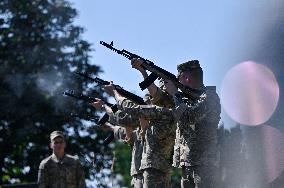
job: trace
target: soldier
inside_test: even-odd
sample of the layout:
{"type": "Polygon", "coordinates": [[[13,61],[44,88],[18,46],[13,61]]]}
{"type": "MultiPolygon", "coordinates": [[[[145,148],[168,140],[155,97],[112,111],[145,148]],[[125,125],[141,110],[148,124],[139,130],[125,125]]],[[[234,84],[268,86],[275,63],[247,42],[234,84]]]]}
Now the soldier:
{"type": "Polygon", "coordinates": [[[124,108],[124,111],[130,115],[146,118],[153,120],[166,117],[171,117],[178,120],[177,124],[175,145],[174,147],[173,166],[176,167],[182,168],[182,174],[181,187],[187,187],[191,188],[204,187],[208,188],[213,187],[218,187],[216,173],[219,161],[218,159],[217,140],[217,129],[221,111],[220,102],[215,87],[209,86],[205,88],[203,84],[203,73],[198,61],[194,60],[182,64],[177,67],[179,72],[178,77],[179,81],[186,86],[197,89],[205,90],[197,99],[180,98],[180,96],[175,89],[168,90],[174,97],[177,108],[171,109],[162,108],[155,106],[138,106],[134,108],[124,108]]]}
{"type": "Polygon", "coordinates": [[[139,135],[140,129],[138,128],[134,130],[130,127],[125,128],[120,126],[115,126],[107,122],[104,126],[104,127],[108,127],[107,130],[115,132],[114,133],[114,139],[119,140],[130,146],[132,150],[131,165],[130,174],[132,178],[131,185],[135,188],[143,188],[143,174],[141,170],[138,169],[140,169],[142,154],[143,147],[143,143],[140,136],[139,135]]]}
{"type": "Polygon", "coordinates": [[[62,132],[60,131],[53,131],[50,135],[50,147],[53,151],[53,154],[45,159],[40,163],[38,177],[38,182],[39,188],[82,188],[86,187],[85,182],[84,172],[80,163],[78,159],[73,156],[66,154],[65,153],[66,142],[62,132]]]}
{"type": "MultiPolygon", "coordinates": [[[[121,119],[116,117],[116,113],[112,112],[111,108],[104,104],[102,100],[97,98],[97,102],[94,102],[90,104],[97,109],[101,109],[103,105],[103,107],[110,116],[110,117],[109,121],[113,124],[119,125],[123,125],[123,127],[121,126],[114,126],[107,122],[105,125],[110,130],[114,132],[114,137],[116,140],[120,140],[129,145],[132,149],[132,156],[130,174],[132,178],[131,185],[135,188],[143,188],[143,172],[140,170],[141,162],[143,147],[143,143],[140,134],[140,130],[141,130],[139,126],[140,125],[137,118],[135,119],[127,118],[121,119]],[[138,127],[134,130],[133,127],[138,127]]],[[[148,99],[146,96],[144,99],[146,103],[148,99]]],[[[117,112],[118,114],[121,112],[117,112]]]]}
{"type": "MultiPolygon", "coordinates": [[[[142,134],[144,142],[143,147],[143,151],[141,165],[141,170],[143,170],[143,187],[170,187],[171,167],[172,154],[174,142],[175,134],[175,124],[174,119],[164,116],[164,117],[150,121],[146,118],[138,118],[142,125],[147,123],[145,122],[149,122],[149,126],[141,126],[141,130],[142,130],[144,134],[142,134]]],[[[147,88],[152,98],[151,103],[161,106],[166,107],[174,107],[174,103],[172,98],[165,90],[165,82],[168,82],[164,80],[160,82],[160,88],[153,84],[147,88]]],[[[110,85],[108,86],[104,86],[104,90],[110,95],[115,97],[117,102],[122,109],[120,114],[118,116],[120,119],[137,118],[140,116],[132,116],[123,112],[123,108],[134,109],[139,105],[137,105],[123,97],[110,85]]],[[[139,70],[142,74],[145,79],[148,76],[145,70],[140,67],[141,61],[134,59],[131,62],[133,67],[139,70]]]]}
{"type": "Polygon", "coordinates": [[[143,172],[140,170],[141,162],[143,147],[143,143],[141,138],[139,135],[140,129],[139,127],[134,130],[131,128],[115,127],[114,131],[115,137],[115,138],[119,138],[121,139],[132,148],[132,152],[131,165],[130,174],[132,178],[131,185],[135,188],[143,188],[143,172]],[[130,134],[125,130],[131,130],[130,134]]]}
{"type": "Polygon", "coordinates": [[[182,174],[181,187],[204,187],[208,188],[218,187],[218,175],[216,174],[219,167],[219,154],[217,144],[217,131],[221,110],[220,100],[216,92],[216,87],[210,86],[204,88],[203,81],[203,72],[198,61],[194,60],[178,65],[178,80],[184,85],[197,89],[205,89],[205,92],[200,97],[200,98],[194,101],[185,101],[190,104],[183,117],[179,121],[177,131],[174,157],[173,162],[173,166],[182,168],[182,174]],[[196,117],[191,117],[193,115],[196,117]]]}

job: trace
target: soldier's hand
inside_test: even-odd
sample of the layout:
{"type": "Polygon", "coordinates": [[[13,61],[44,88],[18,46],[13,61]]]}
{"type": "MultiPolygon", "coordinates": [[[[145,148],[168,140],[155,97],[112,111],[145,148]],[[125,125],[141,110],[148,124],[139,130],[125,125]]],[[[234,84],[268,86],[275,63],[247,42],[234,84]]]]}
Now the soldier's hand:
{"type": "Polygon", "coordinates": [[[112,81],[111,80],[109,85],[106,85],[102,86],[102,88],[108,95],[113,96],[114,96],[114,92],[115,88],[112,81]]]}
{"type": "Polygon", "coordinates": [[[146,130],[149,126],[149,121],[143,118],[139,118],[139,121],[141,129],[139,134],[141,137],[145,137],[144,136],[146,132],[146,130]]]}
{"type": "Polygon", "coordinates": [[[126,133],[125,142],[128,143],[130,142],[132,138],[133,128],[129,127],[125,127],[126,133]]]}
{"type": "Polygon", "coordinates": [[[105,123],[105,124],[101,126],[102,130],[106,132],[109,131],[113,131],[114,127],[113,125],[108,122],[105,123]]]}
{"type": "Polygon", "coordinates": [[[111,108],[112,107],[110,107],[106,105],[104,105],[106,113],[109,114],[109,115],[114,113],[111,108]]]}
{"type": "Polygon", "coordinates": [[[134,68],[140,71],[140,72],[144,72],[145,71],[141,66],[141,65],[143,62],[143,60],[135,58],[134,57],[131,61],[132,68],[134,68]]]}
{"type": "Polygon", "coordinates": [[[104,103],[101,99],[97,98],[95,99],[98,100],[89,104],[91,105],[98,110],[102,110],[104,105],[104,103]]]}

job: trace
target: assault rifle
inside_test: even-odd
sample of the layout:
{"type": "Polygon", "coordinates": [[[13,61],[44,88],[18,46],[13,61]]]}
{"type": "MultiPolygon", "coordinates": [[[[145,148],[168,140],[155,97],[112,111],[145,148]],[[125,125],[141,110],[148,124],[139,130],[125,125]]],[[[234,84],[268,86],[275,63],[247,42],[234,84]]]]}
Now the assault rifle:
{"type": "MultiPolygon", "coordinates": [[[[70,115],[75,118],[84,119],[88,121],[94,122],[94,123],[98,125],[102,125],[102,121],[101,123],[99,118],[93,118],[89,116],[82,116],[77,114],[71,113],[70,115]]],[[[114,133],[113,131],[104,139],[103,143],[104,145],[108,145],[114,138],[114,133]]],[[[106,123],[105,121],[103,124],[106,123]]]]}
{"type": "Polygon", "coordinates": [[[100,44],[121,55],[129,59],[130,60],[134,58],[137,58],[143,60],[143,62],[141,66],[146,70],[150,71],[151,73],[145,80],[140,83],[139,84],[140,88],[143,90],[150,86],[157,78],[163,78],[161,79],[171,80],[176,87],[180,89],[183,93],[185,95],[189,97],[194,99],[199,97],[199,96],[205,91],[192,88],[185,86],[179,82],[175,75],[165,70],[160,67],[155,65],[153,62],[135,54],[123,49],[124,50],[120,50],[113,47],[113,41],[109,44],[103,41],[100,41],[100,44]]]}
{"type": "MultiPolygon", "coordinates": [[[[63,91],[63,95],[69,96],[74,98],[78,100],[82,100],[86,102],[91,103],[97,101],[95,98],[81,94],[80,95],[76,94],[75,94],[73,90],[68,90],[64,92],[63,91]]],[[[108,121],[109,117],[110,116],[106,113],[102,116],[103,117],[99,119],[97,123],[98,125],[102,125],[108,121]]],[[[116,104],[111,104],[107,102],[104,103],[109,106],[110,106],[113,112],[115,113],[118,109],[118,108],[116,104]]]]}
{"type": "MultiPolygon", "coordinates": [[[[132,93],[124,89],[120,86],[118,85],[114,85],[114,86],[118,93],[132,101],[139,105],[146,105],[146,104],[143,99],[144,98],[139,97],[139,96],[132,93]]],[[[95,78],[90,77],[88,74],[79,72],[77,72],[75,73],[85,78],[86,79],[90,80],[97,83],[99,86],[108,85],[111,83],[109,82],[104,80],[97,77],[95,78]]]]}

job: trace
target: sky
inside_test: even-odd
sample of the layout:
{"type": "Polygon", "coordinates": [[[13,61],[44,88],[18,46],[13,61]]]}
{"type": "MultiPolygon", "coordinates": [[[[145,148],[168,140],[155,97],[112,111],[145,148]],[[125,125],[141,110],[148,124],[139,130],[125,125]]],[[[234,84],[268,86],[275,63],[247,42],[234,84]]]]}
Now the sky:
{"type": "MultiPolygon", "coordinates": [[[[73,7],[77,9],[79,14],[74,23],[81,26],[85,29],[83,38],[92,44],[91,62],[100,66],[104,72],[98,76],[104,79],[110,80],[126,89],[139,95],[143,96],[145,92],[140,90],[138,83],[143,80],[139,72],[131,68],[130,62],[125,58],[113,52],[98,43],[101,41],[109,42],[113,41],[116,48],[130,51],[152,61],[157,65],[175,74],[177,65],[186,61],[195,59],[199,60],[204,72],[204,81],[205,85],[213,85],[217,86],[217,91],[220,95],[221,84],[227,72],[235,65],[245,61],[254,60],[255,51],[262,43],[270,29],[276,25],[280,14],[281,0],[218,0],[210,1],[178,0],[180,1],[158,0],[153,1],[147,0],[142,1],[128,0],[113,1],[109,0],[71,0],[73,7]]],[[[229,127],[235,124],[228,116],[224,110],[222,110],[222,120],[225,124],[225,127],[229,127]]]]}

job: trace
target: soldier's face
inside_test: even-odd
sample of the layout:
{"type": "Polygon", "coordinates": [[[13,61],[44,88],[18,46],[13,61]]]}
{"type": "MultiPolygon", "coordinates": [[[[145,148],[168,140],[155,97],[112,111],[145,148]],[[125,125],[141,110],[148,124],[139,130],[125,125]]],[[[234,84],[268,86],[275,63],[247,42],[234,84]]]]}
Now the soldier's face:
{"type": "Polygon", "coordinates": [[[168,87],[174,87],[173,83],[169,80],[164,80],[164,79],[160,81],[160,88],[165,91],[166,91],[168,87]]]}
{"type": "Polygon", "coordinates": [[[173,94],[178,91],[177,90],[177,89],[173,82],[170,80],[168,80],[164,79],[166,80],[161,80],[160,83],[160,88],[165,91],[169,93],[169,94],[173,94]]]}
{"type": "Polygon", "coordinates": [[[65,147],[66,145],[64,139],[61,137],[58,137],[54,138],[50,144],[51,149],[53,149],[53,152],[56,153],[64,153],[65,147]]]}
{"type": "Polygon", "coordinates": [[[191,75],[189,71],[184,71],[186,72],[182,72],[179,77],[179,82],[186,86],[187,86],[191,87],[192,85],[192,80],[191,75]]]}

